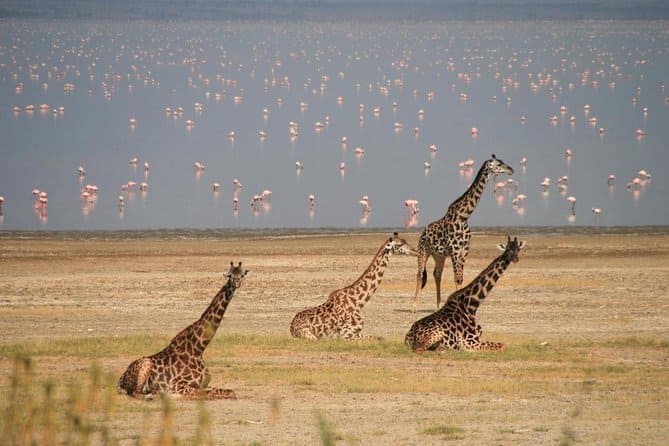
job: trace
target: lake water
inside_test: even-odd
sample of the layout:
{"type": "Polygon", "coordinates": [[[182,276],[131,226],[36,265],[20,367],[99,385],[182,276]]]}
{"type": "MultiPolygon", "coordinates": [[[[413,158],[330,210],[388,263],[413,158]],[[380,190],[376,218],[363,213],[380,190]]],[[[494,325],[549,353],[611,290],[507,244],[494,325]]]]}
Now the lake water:
{"type": "Polygon", "coordinates": [[[0,20],[0,196],[4,196],[0,230],[111,230],[177,228],[359,228],[422,226],[442,216],[450,203],[466,189],[480,166],[493,153],[515,169],[514,186],[492,192],[505,176],[491,181],[469,223],[474,226],[628,226],[669,224],[669,180],[663,171],[669,164],[669,22],[657,21],[379,23],[163,22],[0,20]],[[404,200],[418,199],[421,213],[409,220],[404,200]],[[147,191],[121,188],[130,181],[147,183],[147,191]],[[47,191],[48,204],[41,206],[32,189],[47,191]],[[270,189],[272,198],[250,205],[252,198],[270,189]],[[99,188],[91,197],[81,197],[86,184],[99,188]],[[364,216],[360,200],[368,195],[371,212],[364,216]],[[474,160],[472,171],[462,171],[459,162],[474,160]],[[289,136],[290,122],[298,124],[297,136],[289,136]],[[236,191],[232,179],[238,179],[244,186],[236,191]],[[84,178],[76,172],[80,165],[87,170],[84,178]],[[617,176],[613,185],[607,183],[610,174],[617,176]],[[574,213],[568,198],[576,197],[574,213]],[[527,197],[513,204],[519,193],[527,197]],[[550,186],[539,186],[546,176],[550,186]],[[638,175],[644,169],[651,178],[638,175]]]}

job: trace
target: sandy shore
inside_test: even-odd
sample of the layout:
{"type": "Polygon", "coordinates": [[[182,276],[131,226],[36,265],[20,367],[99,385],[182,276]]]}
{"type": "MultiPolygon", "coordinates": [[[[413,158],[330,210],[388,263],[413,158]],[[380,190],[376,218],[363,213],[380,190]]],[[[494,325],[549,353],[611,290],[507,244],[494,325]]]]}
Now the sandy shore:
{"type": "MultiPolygon", "coordinates": [[[[593,233],[514,233],[527,242],[519,262],[508,270],[477,314],[486,339],[508,342],[510,350],[490,358],[437,355],[358,355],[354,352],[291,352],[289,347],[277,353],[238,354],[223,361],[215,357],[229,336],[289,337],[288,323],[296,312],[322,302],[331,291],[355,281],[389,233],[316,233],[212,233],[195,235],[82,235],[0,233],[0,330],[5,352],[21,344],[93,337],[126,339],[135,336],[171,337],[198,317],[220,286],[230,261],[242,261],[251,271],[243,289],[239,290],[207,355],[213,377],[211,383],[233,387],[241,398],[235,402],[211,402],[213,435],[224,444],[313,444],[319,442],[313,411],[323,411],[344,444],[440,444],[445,435],[430,433],[430,427],[447,424],[462,430],[451,440],[464,444],[554,444],[567,437],[586,444],[660,444],[669,437],[669,234],[661,228],[593,233]],[[275,367],[341,367],[355,371],[376,370],[390,381],[414,374],[417,379],[444,380],[444,387],[354,392],[259,378],[256,371],[265,363],[275,367]],[[253,377],[231,376],[230,363],[255,369],[253,377]],[[533,346],[553,346],[567,355],[567,368],[555,352],[534,353],[533,346]],[[268,422],[269,407],[279,398],[281,410],[274,423],[268,422]],[[449,389],[448,384],[467,382],[468,373],[475,378],[467,389],[449,389]],[[500,381],[499,387],[475,386],[485,377],[500,381]],[[533,352],[525,360],[515,347],[533,352]],[[584,390],[590,372],[596,384],[584,390]],[[578,367],[578,354],[591,366],[578,367]],[[540,371],[523,375],[522,369],[540,371]]],[[[415,285],[416,263],[413,257],[393,256],[381,287],[364,311],[367,335],[381,336],[396,349],[412,322],[436,309],[434,286],[431,274],[415,315],[410,310],[415,285]]],[[[475,277],[497,254],[496,245],[505,241],[502,229],[476,233],[465,269],[465,283],[475,277]]],[[[35,359],[53,374],[73,373],[73,360],[56,355],[35,359]]],[[[104,355],[101,362],[106,371],[118,376],[136,353],[104,355]]],[[[122,408],[116,413],[118,438],[130,439],[139,428],[139,420],[125,419],[122,408]]],[[[189,427],[196,410],[191,402],[179,401],[177,407],[189,427]]],[[[454,288],[448,262],[442,286],[447,296],[454,288]]],[[[404,237],[416,247],[419,232],[408,232],[404,237]]],[[[121,408],[150,403],[125,401],[119,396],[121,408]]],[[[75,360],[75,371],[85,369],[84,360],[75,360]]],[[[155,345],[143,354],[153,353],[164,346],[155,345]]],[[[6,371],[11,358],[0,358],[6,371]]]]}

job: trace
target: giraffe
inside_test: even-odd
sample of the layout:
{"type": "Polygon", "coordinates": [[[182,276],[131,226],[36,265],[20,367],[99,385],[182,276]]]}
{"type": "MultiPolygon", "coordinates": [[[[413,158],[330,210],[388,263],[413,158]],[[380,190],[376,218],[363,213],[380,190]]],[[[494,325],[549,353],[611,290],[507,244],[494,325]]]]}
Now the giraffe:
{"type": "Polygon", "coordinates": [[[509,236],[506,246],[500,243],[499,248],[505,252],[498,257],[469,284],[451,294],[442,308],[431,314],[413,323],[405,338],[405,343],[416,352],[421,353],[427,350],[443,350],[447,349],[462,350],[505,350],[505,345],[499,342],[481,341],[482,328],[476,321],[476,312],[483,299],[489,294],[498,280],[511,263],[518,263],[518,254],[525,243],[515,238],[511,240],[509,236]]]}
{"type": "Polygon", "coordinates": [[[512,175],[515,170],[498,159],[493,154],[491,158],[485,161],[479,170],[474,180],[467,190],[450,205],[446,213],[442,218],[427,225],[420,236],[417,251],[418,267],[416,287],[413,303],[413,309],[415,313],[421,290],[427,282],[426,263],[430,256],[434,257],[435,265],[433,274],[435,279],[437,299],[437,307],[441,306],[441,279],[447,255],[451,258],[456,289],[462,285],[464,273],[464,264],[469,251],[471,233],[468,223],[468,219],[478,204],[486,184],[491,176],[503,173],[512,175]]]}
{"type": "Polygon", "coordinates": [[[210,374],[203,360],[203,353],[213,338],[236,289],[240,287],[249,270],[242,270],[242,262],[236,266],[230,261],[230,270],[226,275],[227,281],[198,320],[184,329],[176,335],[165,349],[153,355],[140,358],[132,362],[119,380],[118,391],[134,397],[150,399],[157,393],[170,393],[192,398],[201,397],[213,399],[236,399],[235,391],[227,389],[209,387],[210,374]]]}
{"type": "Polygon", "coordinates": [[[350,285],[332,292],[324,303],[297,313],[291,322],[290,331],[294,337],[299,338],[318,339],[339,336],[345,339],[367,339],[371,337],[361,335],[364,323],[361,311],[363,307],[370,299],[380,284],[391,255],[395,253],[415,255],[415,250],[395,232],[389,239],[385,240],[369,265],[359,278],[350,285]]]}

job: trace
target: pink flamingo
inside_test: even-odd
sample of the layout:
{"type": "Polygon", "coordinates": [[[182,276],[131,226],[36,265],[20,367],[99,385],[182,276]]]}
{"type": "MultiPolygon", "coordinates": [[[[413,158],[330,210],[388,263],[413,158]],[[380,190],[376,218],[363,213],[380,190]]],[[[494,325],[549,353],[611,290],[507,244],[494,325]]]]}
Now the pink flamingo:
{"type": "Polygon", "coordinates": [[[409,216],[415,216],[419,214],[420,212],[419,205],[419,201],[415,199],[408,199],[404,201],[404,205],[406,208],[409,216]]]}
{"type": "Polygon", "coordinates": [[[415,226],[419,223],[418,218],[420,212],[418,200],[414,199],[408,199],[404,201],[404,205],[407,211],[407,216],[405,222],[405,227],[407,228],[415,226]]]}

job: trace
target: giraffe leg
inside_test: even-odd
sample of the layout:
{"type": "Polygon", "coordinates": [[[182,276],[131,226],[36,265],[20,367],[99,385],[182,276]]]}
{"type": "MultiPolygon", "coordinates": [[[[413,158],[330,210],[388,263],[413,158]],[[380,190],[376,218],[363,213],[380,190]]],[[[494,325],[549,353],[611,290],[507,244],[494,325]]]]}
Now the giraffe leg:
{"type": "Polygon", "coordinates": [[[504,343],[500,342],[481,341],[476,344],[467,346],[467,350],[488,351],[505,351],[507,347],[504,343]]]}
{"type": "Polygon", "coordinates": [[[451,253],[451,257],[454,275],[454,280],[456,289],[460,289],[462,285],[464,277],[464,267],[465,261],[469,253],[471,236],[471,232],[467,226],[463,231],[462,238],[458,246],[458,249],[454,249],[451,253]]]}
{"type": "Polygon", "coordinates": [[[236,394],[233,390],[229,389],[224,389],[211,387],[205,389],[207,396],[211,399],[237,399],[236,394]]]}
{"type": "Polygon", "coordinates": [[[364,327],[364,320],[362,316],[359,312],[357,312],[348,317],[347,316],[345,324],[340,327],[338,331],[340,336],[344,339],[351,340],[374,340],[383,341],[382,337],[362,335],[362,331],[364,327]]]}
{"type": "Polygon", "coordinates": [[[178,380],[172,383],[171,390],[174,394],[190,399],[204,398],[211,399],[236,399],[236,395],[234,391],[229,389],[224,389],[212,387],[208,387],[202,388],[194,386],[191,382],[181,379],[183,380],[178,380]]]}
{"type": "Polygon", "coordinates": [[[407,336],[405,341],[414,352],[419,354],[428,351],[437,349],[441,342],[443,335],[436,330],[428,330],[416,333],[412,336],[407,336]]]}
{"type": "Polygon", "coordinates": [[[445,256],[434,256],[435,262],[435,266],[433,274],[435,281],[437,301],[437,308],[441,307],[441,283],[442,273],[444,268],[445,262],[445,256]]]}
{"type": "Polygon", "coordinates": [[[144,357],[136,360],[131,363],[119,380],[117,389],[119,393],[125,393],[128,395],[136,397],[140,397],[151,393],[150,390],[148,381],[154,366],[153,362],[150,358],[144,357]]]}
{"type": "Polygon", "coordinates": [[[452,255],[452,263],[454,275],[454,280],[456,289],[460,289],[463,282],[464,276],[464,259],[458,256],[452,255]]]}
{"type": "Polygon", "coordinates": [[[417,304],[419,299],[421,290],[425,285],[427,280],[426,267],[427,260],[429,256],[428,252],[425,250],[419,250],[417,255],[417,259],[418,269],[416,277],[416,286],[415,293],[412,305],[412,310],[415,314],[417,308],[417,304]]]}

